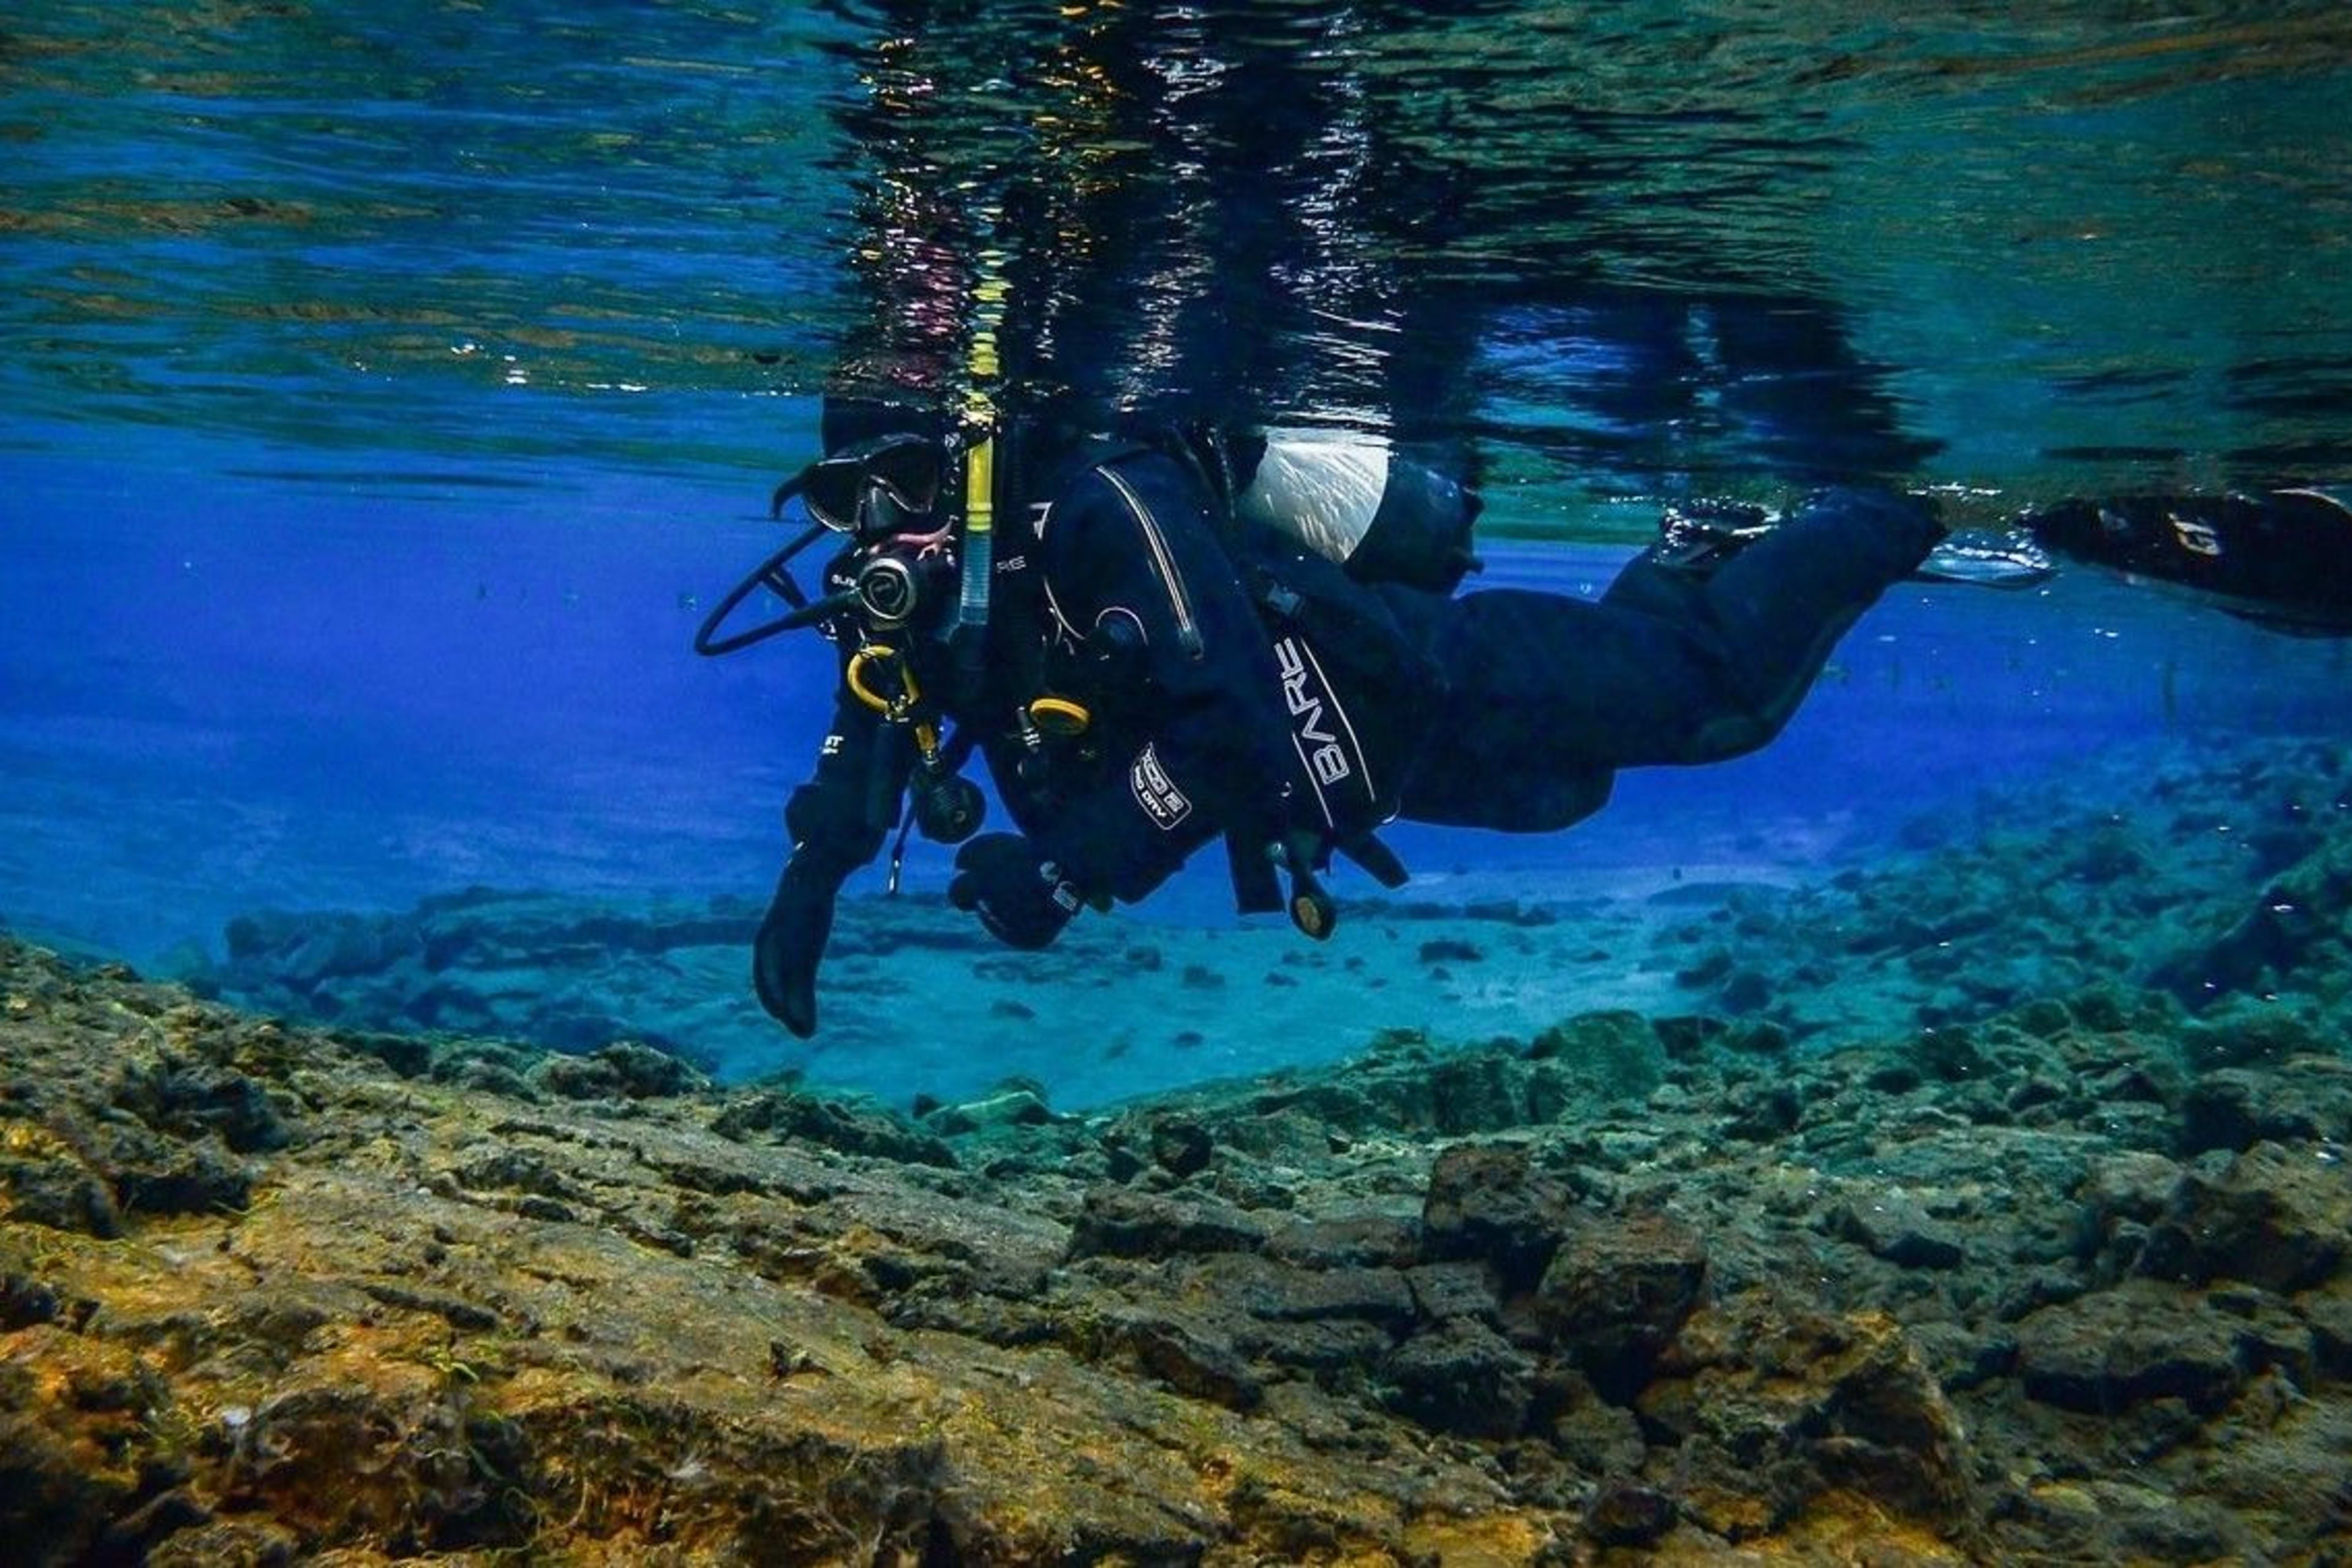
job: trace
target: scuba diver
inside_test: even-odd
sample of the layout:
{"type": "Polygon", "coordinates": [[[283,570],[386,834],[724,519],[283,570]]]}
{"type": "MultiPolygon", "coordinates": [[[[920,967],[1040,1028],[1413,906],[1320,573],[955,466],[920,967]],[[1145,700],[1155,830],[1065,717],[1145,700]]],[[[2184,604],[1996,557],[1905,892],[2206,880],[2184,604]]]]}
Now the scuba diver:
{"type": "Polygon", "coordinates": [[[815,981],[843,880],[911,827],[960,847],[948,897],[1013,947],[1042,949],[1080,911],[1145,899],[1195,852],[1222,838],[1243,912],[1283,909],[1308,936],[1328,935],[1337,910],[1320,880],[1336,853],[1396,887],[1406,872],[1374,834],[1391,819],[1533,833],[1563,829],[1602,806],[1619,768],[1717,762],[1760,748],[1785,726],[1843,633],[1892,584],[1914,572],[1945,531],[1927,506],[1880,489],[1822,490],[1769,529],[1744,515],[1678,515],[1596,602],[1507,587],[1463,594],[1476,496],[1364,435],[1180,427],[1129,441],[1060,446],[1013,423],[841,399],[826,405],[824,456],[778,488],[777,511],[797,500],[810,524],[718,604],[697,644],[719,654],[794,627],[815,626],[838,647],[841,689],[813,773],[786,805],[791,852],[754,942],[753,984],[763,1006],[797,1037],[816,1027],[815,981]],[[1013,830],[981,833],[982,793],[960,771],[977,752],[1013,818],[1013,830]],[[825,538],[840,542],[813,596],[791,574],[791,560],[825,538]],[[765,622],[730,631],[746,600],[765,592],[789,606],[765,622]]]}

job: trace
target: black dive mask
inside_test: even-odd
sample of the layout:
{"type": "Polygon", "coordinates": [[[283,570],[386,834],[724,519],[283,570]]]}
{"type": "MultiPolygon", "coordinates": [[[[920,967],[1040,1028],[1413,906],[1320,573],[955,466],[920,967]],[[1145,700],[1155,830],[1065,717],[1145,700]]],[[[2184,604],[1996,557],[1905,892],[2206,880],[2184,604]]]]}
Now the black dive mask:
{"type": "Polygon", "coordinates": [[[903,534],[929,532],[938,513],[945,456],[939,443],[916,435],[897,435],[866,442],[810,465],[799,478],[799,495],[811,519],[829,529],[868,542],[903,534]]]}

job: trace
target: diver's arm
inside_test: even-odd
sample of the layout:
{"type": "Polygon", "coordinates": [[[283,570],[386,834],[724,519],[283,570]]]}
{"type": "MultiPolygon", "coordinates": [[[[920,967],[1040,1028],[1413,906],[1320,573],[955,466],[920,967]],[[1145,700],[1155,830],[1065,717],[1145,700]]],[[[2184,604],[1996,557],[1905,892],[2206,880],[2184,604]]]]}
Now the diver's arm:
{"type": "Polygon", "coordinates": [[[845,682],[835,697],[835,711],[810,778],[794,789],[787,803],[785,819],[794,855],[839,869],[843,876],[873,859],[897,819],[900,799],[912,769],[912,754],[877,711],[848,692],[845,682]]]}
{"type": "Polygon", "coordinates": [[[811,778],[793,791],[784,811],[792,849],[753,944],[753,984],[762,1006],[795,1036],[805,1038],[815,1029],[814,979],[829,935],[837,891],[847,876],[877,855],[887,834],[910,767],[879,715],[844,690],[836,699],[835,713],[811,778]]]}

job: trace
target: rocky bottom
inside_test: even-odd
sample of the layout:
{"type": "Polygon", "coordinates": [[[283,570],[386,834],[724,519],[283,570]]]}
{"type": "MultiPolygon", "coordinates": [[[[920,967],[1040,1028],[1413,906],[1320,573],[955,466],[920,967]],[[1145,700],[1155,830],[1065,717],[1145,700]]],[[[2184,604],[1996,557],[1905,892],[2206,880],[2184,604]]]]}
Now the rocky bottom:
{"type": "Polygon", "coordinates": [[[1988,1022],[1805,1057],[1775,1026],[1605,1011],[1472,1047],[1391,1034],[1356,1059],[1066,1117],[1024,1088],[912,1116],[786,1083],[716,1089],[675,1058],[627,1045],[562,1058],[488,1042],[298,1029],[10,942],[0,952],[9,1070],[0,1100],[0,1522],[12,1562],[187,1564],[415,1559],[797,1563],[2352,1563],[2352,1065],[2304,1026],[2192,1020],[2164,993],[2096,989],[2022,1003],[1988,1022]]]}
{"type": "Polygon", "coordinates": [[[457,889],[401,910],[257,910],[227,922],[221,954],[165,958],[198,994],[276,1016],[336,1027],[498,1037],[577,1054],[625,1039],[654,1045],[734,1082],[786,1069],[903,1102],[913,1090],[974,1099],[1008,1073],[1049,1083],[1057,1106],[1087,1108],[1190,1084],[1328,1061],[1361,1047],[1376,1027],[1419,1027],[1454,1040],[1538,1034],[1565,1016],[1605,1007],[1714,1016],[1780,1030],[1802,1052],[1975,1026],[2034,1000],[2113,984],[2167,994],[2202,1020],[2252,1012],[2266,1030],[2291,1023],[2336,1048],[2352,1034],[2352,754],[2332,741],[2222,744],[2172,739],[2100,755],[1923,817],[1868,858],[1815,865],[1796,886],[1760,867],[1664,864],[1619,886],[1588,874],[1497,877],[1482,899],[1441,877],[1392,898],[1347,892],[1339,934],[1318,944],[1291,931],[1084,916],[1046,952],[1013,952],[936,890],[842,900],[819,981],[816,1039],[796,1044],[751,1001],[746,956],[761,907],[740,900],[585,896],[546,889],[457,889]]]}

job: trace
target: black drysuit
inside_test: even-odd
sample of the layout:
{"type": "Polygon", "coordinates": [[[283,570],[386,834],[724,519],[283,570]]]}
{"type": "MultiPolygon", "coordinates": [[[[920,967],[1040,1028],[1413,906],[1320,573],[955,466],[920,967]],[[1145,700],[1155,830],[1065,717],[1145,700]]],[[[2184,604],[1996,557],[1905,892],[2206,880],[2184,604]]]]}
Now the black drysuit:
{"type": "MultiPolygon", "coordinates": [[[[918,637],[910,660],[922,689],[982,751],[1024,842],[996,835],[970,846],[953,896],[1012,942],[1040,946],[1081,903],[1139,900],[1211,839],[1230,835],[1237,867],[1263,866],[1266,847],[1285,840],[1344,848],[1391,817],[1529,833],[1567,827],[1603,805],[1618,767],[1718,761],[1761,746],[1782,728],[1847,626],[1917,563],[1942,531],[1924,507],[1879,491],[1827,491],[1708,574],[1637,557],[1598,602],[1508,588],[1452,595],[1355,579],[1327,559],[1236,532],[1196,465],[1150,448],[1074,469],[1046,505],[1000,518],[985,658],[961,663],[918,637]],[[1093,715],[1082,736],[1042,739],[1018,720],[1024,704],[1042,693],[1070,696],[1093,715]]],[[[764,1004],[797,1033],[814,1026],[812,982],[836,886],[880,849],[916,760],[906,731],[845,691],[815,771],[786,809],[794,852],[761,937],[754,975],[764,1004]]]]}

